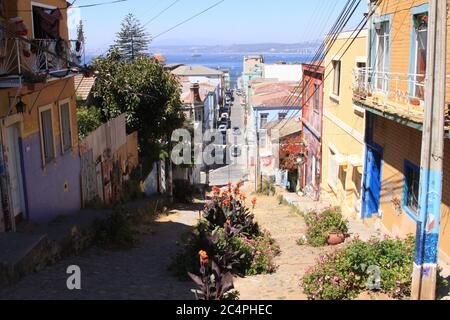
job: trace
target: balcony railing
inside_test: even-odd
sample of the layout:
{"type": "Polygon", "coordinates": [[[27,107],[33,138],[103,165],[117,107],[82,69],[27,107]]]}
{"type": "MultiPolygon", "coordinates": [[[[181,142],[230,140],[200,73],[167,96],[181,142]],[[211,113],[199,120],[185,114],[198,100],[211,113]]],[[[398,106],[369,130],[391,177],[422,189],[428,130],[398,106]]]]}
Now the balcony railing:
{"type": "Polygon", "coordinates": [[[12,79],[16,79],[20,78],[23,82],[45,82],[48,78],[57,77],[63,77],[67,75],[73,65],[79,65],[81,62],[81,55],[76,50],[76,41],[70,41],[50,39],[36,39],[29,42],[21,38],[7,38],[0,41],[0,87],[14,85],[12,79]]]}

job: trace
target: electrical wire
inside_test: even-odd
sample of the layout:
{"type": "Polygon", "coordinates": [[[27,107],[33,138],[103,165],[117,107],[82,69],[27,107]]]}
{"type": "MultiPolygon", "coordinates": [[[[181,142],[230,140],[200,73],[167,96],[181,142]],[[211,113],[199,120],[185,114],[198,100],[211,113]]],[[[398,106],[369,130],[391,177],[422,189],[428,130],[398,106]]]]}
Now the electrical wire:
{"type": "Polygon", "coordinates": [[[222,3],[226,1],[224,0],[220,0],[222,1],[219,1],[209,7],[194,15],[186,19],[172,27],[164,31],[159,33],[152,38],[155,39],[161,36],[166,34],[184,24],[192,20],[218,6],[222,3]]]}
{"type": "Polygon", "coordinates": [[[177,4],[177,3],[181,1],[182,0],[174,0],[170,5],[166,7],[150,19],[150,20],[143,24],[143,27],[145,27],[147,26],[158,18],[171,8],[177,4]]]}

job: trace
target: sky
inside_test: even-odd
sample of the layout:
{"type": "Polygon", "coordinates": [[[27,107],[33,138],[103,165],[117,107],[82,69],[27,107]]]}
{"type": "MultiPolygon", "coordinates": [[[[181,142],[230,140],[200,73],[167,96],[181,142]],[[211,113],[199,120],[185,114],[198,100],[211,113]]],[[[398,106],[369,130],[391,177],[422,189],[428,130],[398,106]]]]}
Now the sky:
{"type": "MultiPolygon", "coordinates": [[[[254,43],[296,43],[321,38],[326,34],[344,6],[347,0],[225,0],[223,3],[191,21],[155,39],[152,45],[206,45],[254,43]]],[[[123,19],[128,13],[132,13],[144,24],[150,20],[176,0],[128,0],[124,2],[86,8],[75,7],[97,3],[108,2],[112,0],[76,0],[74,9],[69,12],[69,27],[73,35],[78,20],[82,19],[85,28],[87,52],[97,54],[108,48],[113,42],[123,19]]],[[[219,0],[178,0],[173,6],[146,26],[146,30],[152,35],[156,35],[167,30],[186,19],[216,3],[219,0]]],[[[354,28],[358,23],[367,9],[366,0],[362,0],[360,6],[346,29],[354,28]]]]}

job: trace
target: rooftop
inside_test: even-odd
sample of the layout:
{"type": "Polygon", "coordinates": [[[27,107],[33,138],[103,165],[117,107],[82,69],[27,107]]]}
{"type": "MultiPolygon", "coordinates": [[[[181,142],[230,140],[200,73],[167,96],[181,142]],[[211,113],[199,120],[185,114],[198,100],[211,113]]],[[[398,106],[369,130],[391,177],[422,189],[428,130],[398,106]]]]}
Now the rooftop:
{"type": "Polygon", "coordinates": [[[93,86],[97,78],[93,77],[84,77],[83,75],[79,74],[74,77],[76,92],[76,96],[82,100],[84,101],[88,100],[88,98],[91,92],[93,86]]]}
{"type": "Polygon", "coordinates": [[[172,70],[173,74],[177,76],[222,76],[223,72],[219,70],[210,68],[204,66],[198,65],[182,65],[172,70]]]}

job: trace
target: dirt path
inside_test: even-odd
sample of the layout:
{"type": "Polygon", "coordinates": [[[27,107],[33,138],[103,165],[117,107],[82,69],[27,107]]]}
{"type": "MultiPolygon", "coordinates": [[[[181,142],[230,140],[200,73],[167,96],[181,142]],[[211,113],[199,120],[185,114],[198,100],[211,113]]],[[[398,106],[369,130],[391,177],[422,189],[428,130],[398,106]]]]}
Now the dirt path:
{"type": "Polygon", "coordinates": [[[0,289],[0,299],[98,299],[102,300],[113,299],[147,299],[152,300],[193,299],[191,291],[192,284],[188,282],[180,282],[166,270],[172,258],[179,250],[178,243],[181,235],[190,230],[197,220],[199,207],[191,206],[186,208],[181,207],[168,216],[161,217],[153,226],[151,235],[142,236],[141,241],[136,248],[126,251],[106,251],[96,248],[92,248],[80,256],[65,260],[38,273],[25,278],[15,286],[6,288],[0,289]],[[69,291],[66,286],[67,275],[66,270],[69,265],[76,265],[81,268],[82,276],[82,291],[69,291]]]}
{"type": "Polygon", "coordinates": [[[300,287],[300,281],[301,277],[309,267],[314,265],[317,257],[331,249],[323,248],[313,248],[305,246],[298,246],[296,242],[306,230],[306,226],[302,217],[292,212],[289,206],[279,204],[276,197],[267,197],[257,196],[258,203],[254,212],[257,220],[263,229],[268,229],[281,248],[281,255],[276,259],[276,263],[279,267],[276,273],[268,275],[263,275],[239,279],[235,281],[236,288],[240,293],[241,300],[302,300],[306,298],[300,287]]]}

